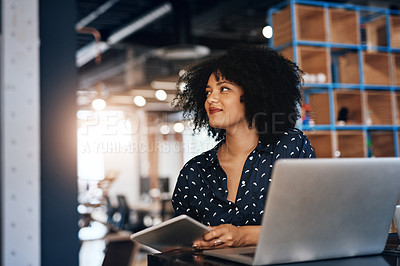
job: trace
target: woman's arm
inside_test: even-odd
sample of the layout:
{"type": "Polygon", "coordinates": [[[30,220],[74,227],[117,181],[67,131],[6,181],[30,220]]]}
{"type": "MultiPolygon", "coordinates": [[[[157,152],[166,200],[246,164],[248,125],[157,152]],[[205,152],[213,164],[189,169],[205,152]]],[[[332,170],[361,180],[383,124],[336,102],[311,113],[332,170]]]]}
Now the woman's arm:
{"type": "Polygon", "coordinates": [[[178,177],[172,197],[171,202],[175,212],[175,216],[178,216],[182,214],[185,214],[197,220],[199,220],[195,212],[192,208],[190,199],[193,197],[191,193],[193,190],[190,183],[193,173],[196,174],[196,172],[190,171],[191,167],[188,162],[182,169],[178,177]]]}
{"type": "Polygon", "coordinates": [[[258,240],[261,226],[243,226],[239,227],[229,224],[223,224],[215,227],[212,227],[212,231],[204,235],[203,240],[200,240],[193,243],[194,248],[202,249],[206,249],[228,247],[232,247],[253,246],[257,245],[258,240]]]}

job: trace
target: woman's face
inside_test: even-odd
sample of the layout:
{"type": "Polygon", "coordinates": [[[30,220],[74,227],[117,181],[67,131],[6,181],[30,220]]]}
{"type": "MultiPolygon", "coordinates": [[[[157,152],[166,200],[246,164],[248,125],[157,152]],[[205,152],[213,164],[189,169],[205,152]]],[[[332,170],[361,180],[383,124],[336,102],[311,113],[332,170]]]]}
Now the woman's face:
{"type": "Polygon", "coordinates": [[[245,118],[245,105],[239,100],[243,94],[243,89],[239,86],[227,80],[219,74],[217,78],[214,74],[210,75],[206,88],[207,98],[205,102],[205,107],[209,120],[210,126],[220,129],[224,129],[228,131],[244,125],[247,126],[247,122],[245,118]]]}

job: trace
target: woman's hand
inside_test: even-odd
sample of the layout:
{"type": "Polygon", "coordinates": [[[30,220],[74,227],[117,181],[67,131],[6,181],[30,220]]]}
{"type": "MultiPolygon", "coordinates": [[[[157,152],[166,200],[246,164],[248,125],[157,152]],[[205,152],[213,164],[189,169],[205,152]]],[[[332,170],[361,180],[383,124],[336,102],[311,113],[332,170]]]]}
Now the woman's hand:
{"type": "Polygon", "coordinates": [[[229,224],[223,224],[218,226],[212,227],[212,231],[208,232],[203,236],[203,240],[196,241],[193,243],[193,247],[199,249],[210,249],[214,248],[235,247],[248,246],[257,244],[258,239],[261,226],[247,226],[237,227],[233,225],[229,224]]]}

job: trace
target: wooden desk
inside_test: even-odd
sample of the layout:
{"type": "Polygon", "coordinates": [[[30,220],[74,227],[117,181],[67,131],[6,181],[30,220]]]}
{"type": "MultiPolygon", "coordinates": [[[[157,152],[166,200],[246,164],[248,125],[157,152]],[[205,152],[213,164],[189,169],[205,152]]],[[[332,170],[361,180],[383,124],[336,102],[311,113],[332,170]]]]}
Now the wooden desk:
{"type": "MultiPolygon", "coordinates": [[[[169,265],[173,266],[194,265],[221,266],[232,265],[244,265],[234,262],[220,259],[204,255],[200,252],[196,252],[190,249],[186,250],[182,250],[164,253],[154,254],[148,254],[148,266],[169,265]]],[[[377,255],[337,259],[306,262],[300,263],[282,264],[280,265],[297,266],[358,266],[362,265],[379,266],[395,266],[400,265],[400,254],[391,254],[385,253],[381,255],[377,255]]],[[[396,249],[400,242],[396,234],[391,234],[388,239],[387,244],[388,248],[396,249]]]]}

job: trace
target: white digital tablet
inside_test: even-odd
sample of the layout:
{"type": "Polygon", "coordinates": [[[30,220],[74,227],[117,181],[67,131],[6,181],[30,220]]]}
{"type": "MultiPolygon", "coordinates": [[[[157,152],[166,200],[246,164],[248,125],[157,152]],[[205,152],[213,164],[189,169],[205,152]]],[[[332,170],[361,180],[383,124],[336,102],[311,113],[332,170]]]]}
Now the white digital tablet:
{"type": "Polygon", "coordinates": [[[163,252],[183,248],[191,248],[194,241],[202,238],[205,233],[212,229],[186,215],[180,215],[159,224],[135,233],[130,236],[131,240],[163,252]]]}

